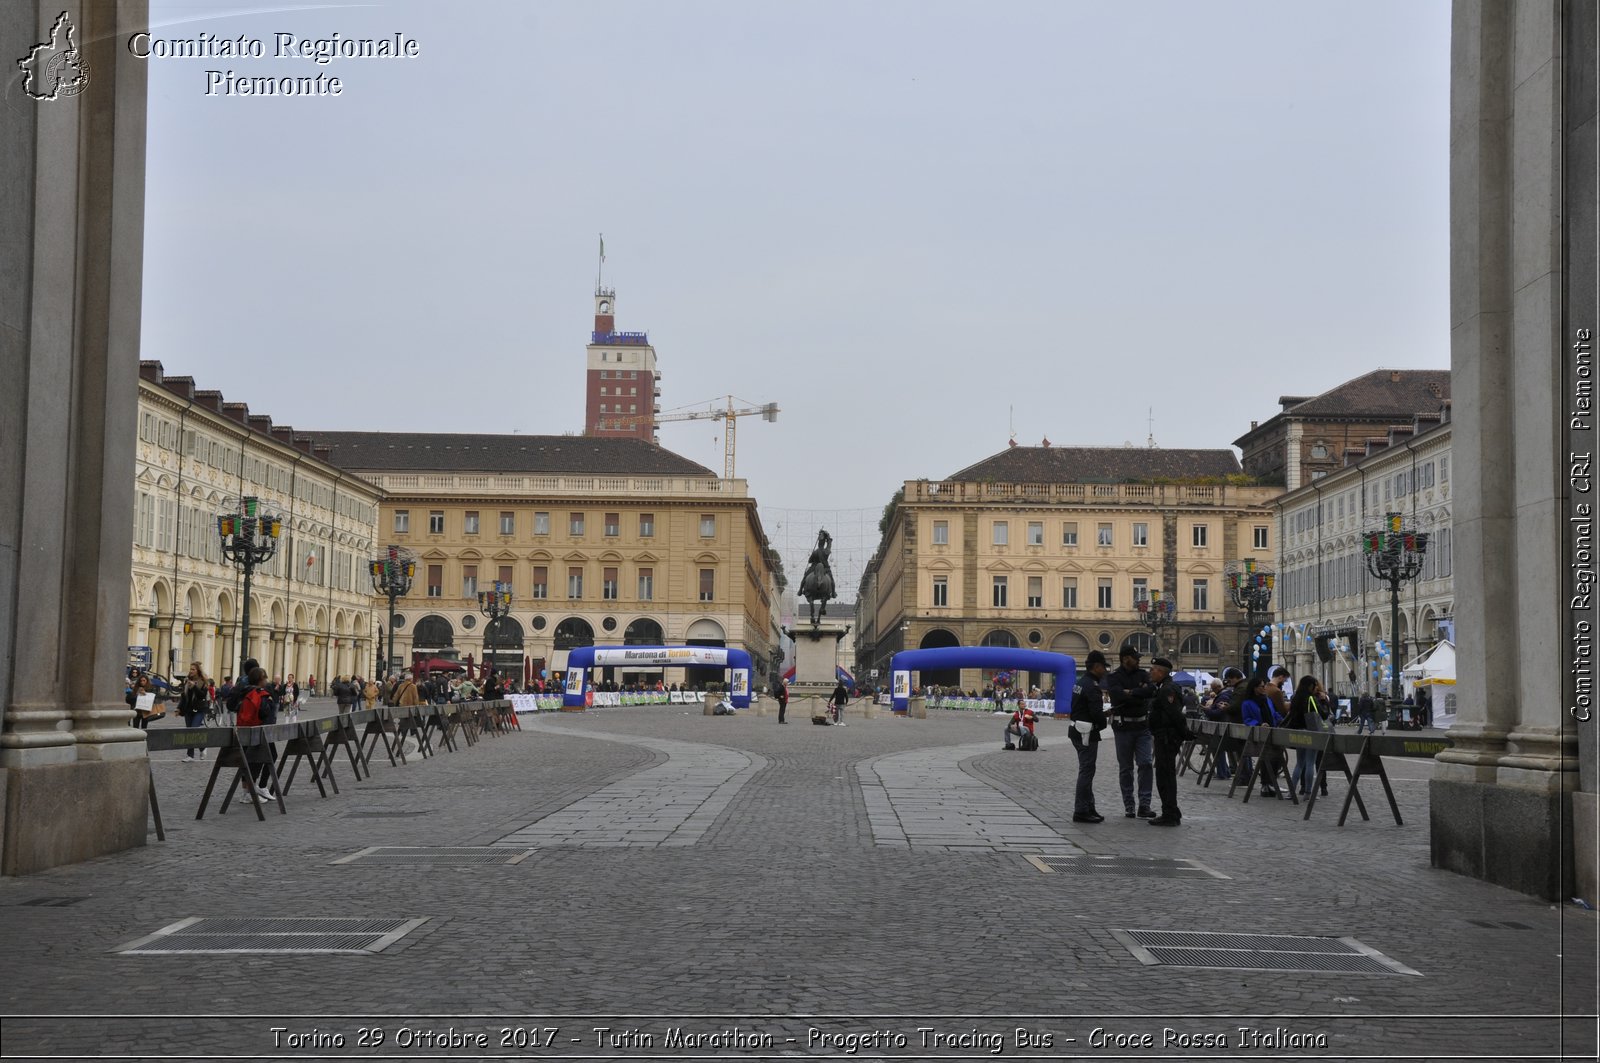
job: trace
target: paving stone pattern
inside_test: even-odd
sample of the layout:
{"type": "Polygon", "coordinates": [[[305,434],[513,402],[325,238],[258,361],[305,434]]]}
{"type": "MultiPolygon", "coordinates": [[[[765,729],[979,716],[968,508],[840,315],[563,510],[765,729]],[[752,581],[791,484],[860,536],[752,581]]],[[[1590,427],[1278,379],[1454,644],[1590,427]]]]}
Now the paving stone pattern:
{"type": "Polygon", "coordinates": [[[1021,852],[1045,855],[1065,855],[1082,851],[991,785],[962,771],[962,761],[994,750],[992,743],[909,751],[877,758],[856,765],[874,838],[877,845],[940,852],[1021,852]]]}
{"type": "MultiPolygon", "coordinates": [[[[614,846],[685,846],[697,843],[745,783],[766,765],[765,757],[725,748],[663,739],[605,736],[606,740],[643,746],[664,755],[666,761],[609,785],[555,813],[531,823],[499,839],[496,844],[524,847],[537,845],[614,846]]],[[[523,728],[548,734],[560,731],[529,718],[523,728]]]]}
{"type": "MultiPolygon", "coordinates": [[[[524,731],[395,768],[382,761],[366,783],[335,766],[344,793],[323,800],[303,777],[288,798],[290,814],[258,822],[247,808],[191,819],[207,770],[162,753],[153,764],[169,831],[167,842],[0,884],[0,1028],[6,1058],[93,1055],[351,1059],[359,1026],[399,1029],[562,1027],[566,1038],[607,1022],[660,1030],[672,1014],[801,1034],[769,1055],[850,1055],[841,1042],[805,1042],[807,1027],[830,1039],[930,1022],[944,1032],[1010,1033],[1014,1024],[1053,1034],[1056,1052],[1005,1045],[1002,1058],[1117,1058],[1086,1043],[1092,1029],[1230,1032],[1239,1026],[1322,1033],[1327,1049],[1221,1052],[1225,1056],[1556,1058],[1594,1056],[1594,1020],[1562,1025],[1557,1013],[1593,1011],[1597,917],[1428,867],[1426,763],[1391,764],[1406,823],[1395,827],[1377,789],[1365,790],[1375,819],[1336,828],[1337,805],[1320,805],[1308,824],[1287,801],[1240,801],[1180,778],[1183,826],[1169,831],[1117,816],[1095,826],[1070,823],[1076,760],[1059,723],[1044,721],[1040,753],[1001,752],[993,717],[933,711],[927,720],[879,718],[832,729],[750,715],[711,718],[661,705],[524,719],[524,731]],[[376,955],[127,956],[110,951],[184,918],[224,915],[426,919],[418,929],[376,955]],[[1352,937],[1422,975],[1280,973],[1141,965],[1112,932],[1122,929],[1352,937]],[[370,846],[487,846],[543,824],[547,835],[519,865],[405,866],[331,863],[370,846]],[[1026,859],[1058,846],[1090,854],[1197,859],[1229,879],[1046,875],[1026,859]],[[347,1045],[324,1054],[274,1045],[272,1026],[342,1033],[347,1045]],[[28,902],[85,897],[63,908],[28,902]],[[619,814],[638,818],[607,837],[619,814]],[[361,818],[357,811],[420,814],[361,818]]],[[[521,1051],[521,1058],[673,1058],[674,1052],[597,1051],[587,1043],[521,1051]]],[[[1096,788],[1102,807],[1115,804],[1115,754],[1104,746],[1096,788]]],[[[1159,1049],[1132,1053],[1198,1059],[1219,1051],[1159,1049]]],[[[476,1058],[503,1052],[439,1051],[434,1058],[476,1058]]]]}

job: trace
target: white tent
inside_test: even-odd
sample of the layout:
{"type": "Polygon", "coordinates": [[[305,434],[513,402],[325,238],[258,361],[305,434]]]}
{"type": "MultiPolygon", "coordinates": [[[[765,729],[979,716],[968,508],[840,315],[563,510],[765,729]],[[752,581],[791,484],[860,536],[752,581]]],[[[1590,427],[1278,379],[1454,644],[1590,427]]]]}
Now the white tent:
{"type": "Polygon", "coordinates": [[[1422,685],[1454,685],[1456,681],[1456,656],[1454,644],[1448,640],[1442,640],[1427,653],[1417,658],[1403,669],[1401,675],[1402,680],[1408,687],[1422,685]]]}

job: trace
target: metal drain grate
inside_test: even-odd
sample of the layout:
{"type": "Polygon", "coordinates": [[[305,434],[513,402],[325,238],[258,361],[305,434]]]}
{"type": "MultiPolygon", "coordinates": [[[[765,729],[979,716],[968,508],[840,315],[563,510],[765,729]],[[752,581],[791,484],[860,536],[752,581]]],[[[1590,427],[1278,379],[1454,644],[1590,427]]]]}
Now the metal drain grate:
{"type": "Polygon", "coordinates": [[[1029,855],[1025,858],[1042,872],[1080,875],[1161,878],[1194,878],[1207,877],[1226,880],[1230,877],[1194,860],[1171,858],[1150,858],[1123,856],[1043,856],[1029,855]]]}
{"type": "Polygon", "coordinates": [[[431,811],[397,811],[365,810],[363,811],[349,811],[341,814],[346,818],[392,818],[421,816],[431,814],[431,811]]]}
{"type": "Polygon", "coordinates": [[[502,847],[411,847],[377,846],[329,862],[334,865],[429,866],[475,865],[519,865],[537,850],[502,847]]]}
{"type": "Polygon", "coordinates": [[[1518,922],[1506,921],[1497,922],[1488,920],[1468,919],[1468,923],[1474,926],[1487,929],[1499,929],[1528,930],[1533,929],[1530,925],[1518,922]]]}
{"type": "Polygon", "coordinates": [[[68,907],[89,899],[87,896],[70,896],[66,897],[41,897],[19,902],[19,906],[55,907],[68,907]]]}
{"type": "Polygon", "coordinates": [[[1137,930],[1114,929],[1110,933],[1143,964],[1214,969],[1290,972],[1372,974],[1420,976],[1420,973],[1349,937],[1338,937],[1137,930]]]}
{"type": "Polygon", "coordinates": [[[207,953],[345,953],[368,954],[380,952],[428,921],[424,918],[408,919],[310,918],[299,919],[194,917],[176,922],[147,936],[112,950],[123,955],[153,955],[207,953]]]}

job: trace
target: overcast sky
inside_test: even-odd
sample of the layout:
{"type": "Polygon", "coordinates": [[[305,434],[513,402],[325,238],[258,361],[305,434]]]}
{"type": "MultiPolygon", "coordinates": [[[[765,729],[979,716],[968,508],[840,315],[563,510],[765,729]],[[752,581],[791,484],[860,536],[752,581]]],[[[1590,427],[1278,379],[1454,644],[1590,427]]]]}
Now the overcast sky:
{"type": "MultiPolygon", "coordinates": [[[[156,38],[258,37],[266,59],[151,59],[143,355],[297,429],[579,432],[599,232],[623,330],[647,330],[657,349],[667,410],[733,395],[782,407],[778,422],[740,421],[738,471],[765,508],[878,509],[905,478],[939,478],[1006,447],[1012,424],[1022,444],[1145,445],[1150,407],[1159,446],[1227,447],[1284,394],[1313,394],[1376,367],[1448,367],[1447,272],[1448,2],[1424,2],[690,2],[392,3],[307,7],[151,2],[156,38]],[[322,37],[408,36],[421,48],[413,59],[273,60],[275,33],[322,37]],[[208,74],[339,76],[341,96],[297,99],[207,96],[208,74]]],[[[662,444],[720,471],[723,451],[714,421],[663,425],[662,444]]]]}

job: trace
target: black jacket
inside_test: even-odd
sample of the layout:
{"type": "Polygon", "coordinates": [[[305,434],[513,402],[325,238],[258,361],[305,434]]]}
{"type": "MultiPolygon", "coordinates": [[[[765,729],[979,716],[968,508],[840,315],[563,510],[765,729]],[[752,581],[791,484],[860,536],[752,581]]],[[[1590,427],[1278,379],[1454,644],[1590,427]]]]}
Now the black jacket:
{"type": "Polygon", "coordinates": [[[1182,742],[1188,734],[1184,711],[1184,705],[1181,690],[1169,678],[1156,687],[1151,701],[1150,726],[1153,736],[1157,739],[1175,743],[1182,742]]]}
{"type": "MultiPolygon", "coordinates": [[[[1096,742],[1101,740],[1100,732],[1107,722],[1103,699],[1103,688],[1093,676],[1085,672],[1079,676],[1074,687],[1069,711],[1074,723],[1087,722],[1093,727],[1087,741],[1096,742]]],[[[1071,738],[1075,745],[1083,739],[1074,726],[1071,738]]]]}
{"type": "Polygon", "coordinates": [[[1130,670],[1119,667],[1107,674],[1106,688],[1111,697],[1112,711],[1112,727],[1114,731],[1138,731],[1147,728],[1151,697],[1156,693],[1146,671],[1138,668],[1130,670]],[[1125,722],[1118,724],[1118,717],[1124,718],[1125,722]]]}

